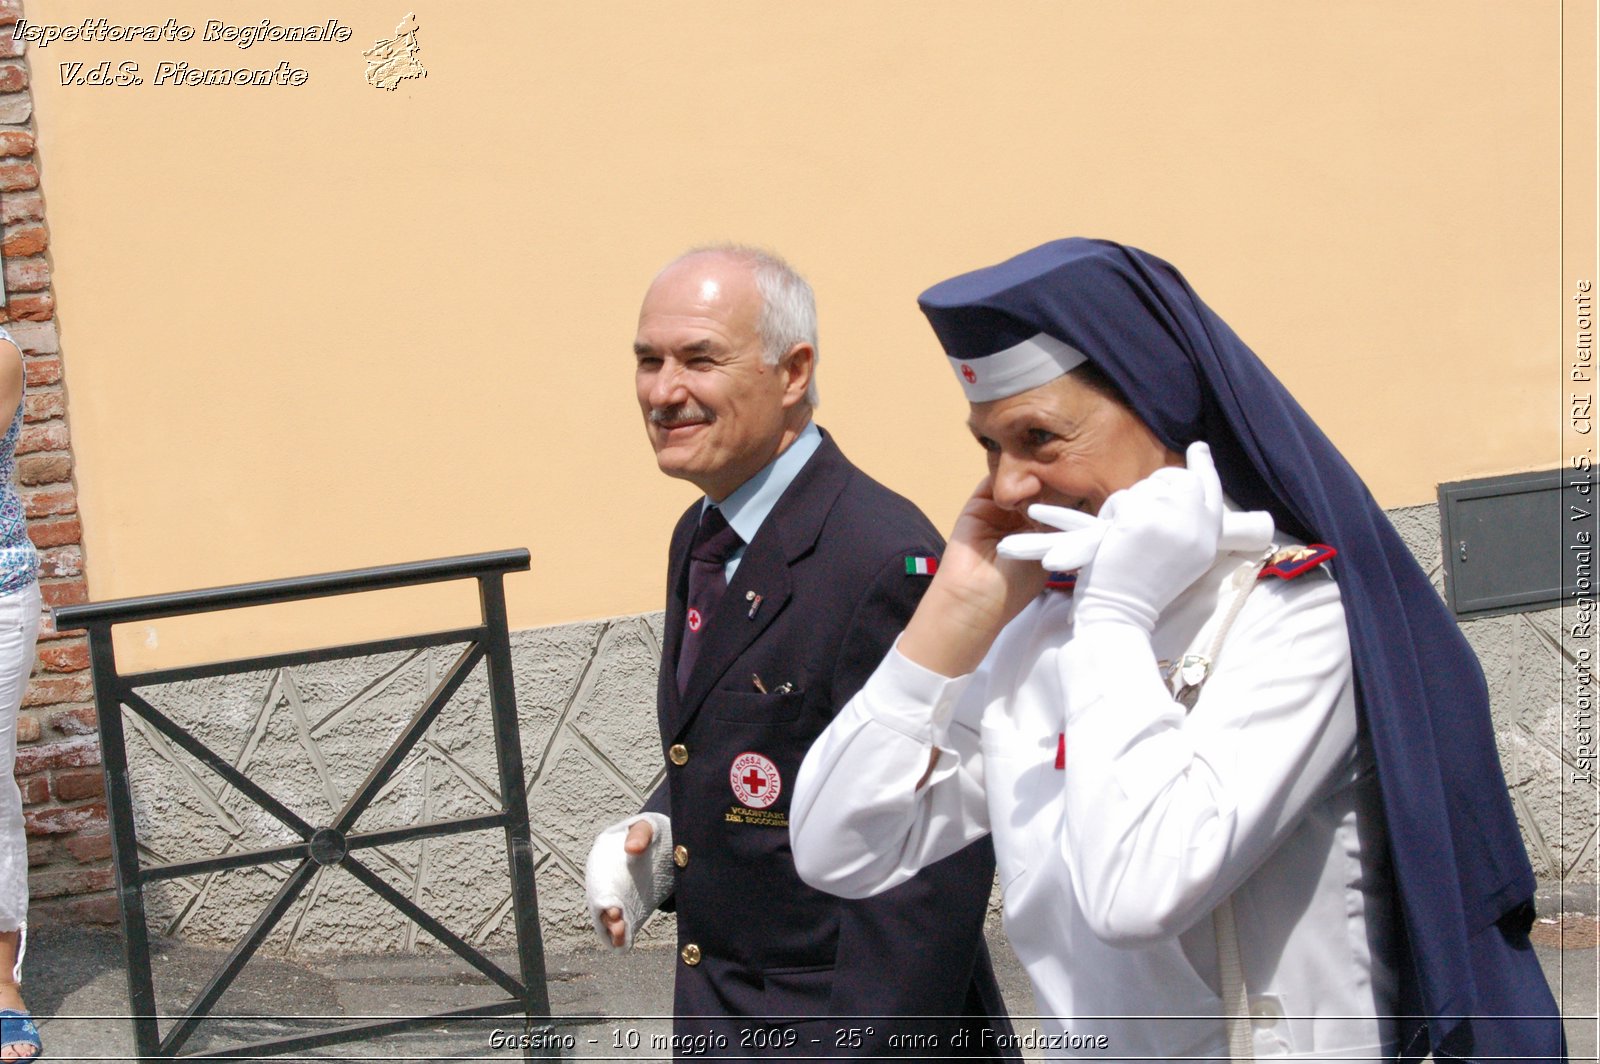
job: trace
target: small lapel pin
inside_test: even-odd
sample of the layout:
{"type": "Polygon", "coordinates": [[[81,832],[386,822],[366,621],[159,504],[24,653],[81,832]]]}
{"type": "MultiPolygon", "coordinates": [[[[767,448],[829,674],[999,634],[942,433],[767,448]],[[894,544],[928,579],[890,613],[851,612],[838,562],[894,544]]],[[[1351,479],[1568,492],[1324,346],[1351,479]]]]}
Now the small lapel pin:
{"type": "Polygon", "coordinates": [[[752,590],[747,592],[746,598],[750,605],[747,617],[751,619],[755,617],[761,603],[763,597],[752,590]]]}

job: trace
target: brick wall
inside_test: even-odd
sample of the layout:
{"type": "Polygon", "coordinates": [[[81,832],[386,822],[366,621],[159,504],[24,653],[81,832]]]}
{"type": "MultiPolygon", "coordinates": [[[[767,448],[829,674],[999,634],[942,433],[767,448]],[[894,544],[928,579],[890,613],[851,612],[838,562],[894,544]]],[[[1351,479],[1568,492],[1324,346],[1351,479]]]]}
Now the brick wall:
{"type": "MultiPolygon", "coordinates": [[[[47,605],[64,605],[88,600],[51,275],[48,231],[36,155],[29,73],[21,46],[13,41],[10,29],[22,12],[20,0],[0,0],[0,245],[7,301],[0,316],[24,351],[26,376],[25,423],[18,446],[17,477],[29,520],[29,531],[41,554],[40,588],[47,605]]],[[[117,919],[96,724],[85,639],[80,635],[55,633],[47,618],[40,638],[38,658],[19,719],[16,775],[23,797],[29,842],[31,919],[111,922],[117,919]]]]}

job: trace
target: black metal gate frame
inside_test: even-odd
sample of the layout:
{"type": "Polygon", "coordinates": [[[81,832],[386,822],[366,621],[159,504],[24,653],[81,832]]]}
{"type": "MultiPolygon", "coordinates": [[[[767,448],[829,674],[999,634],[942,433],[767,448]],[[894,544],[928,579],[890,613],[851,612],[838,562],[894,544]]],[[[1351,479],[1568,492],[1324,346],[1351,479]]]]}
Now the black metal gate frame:
{"type": "Polygon", "coordinates": [[[142,1062],[185,1056],[242,1057],[295,1052],[465,1018],[523,1014],[531,1029],[549,1029],[550,1015],[510,653],[503,574],[529,569],[529,551],[519,549],[58,608],[54,614],[59,630],[87,628],[137,1053],[142,1062]],[[343,868],[505,991],[508,998],[436,1014],[345,1025],[310,1034],[207,1049],[201,1054],[181,1054],[183,1046],[319,868],[334,865],[343,868]],[[319,826],[306,821],[135,692],[136,688],[353,657],[461,643],[468,644],[408,725],[329,824],[319,826]],[[117,672],[110,629],[116,624],[468,578],[478,581],[481,621],[477,627],[126,675],[117,672]],[[122,710],[125,706],[301,837],[297,843],[198,860],[143,866],[138,855],[122,710]],[[145,884],[162,880],[294,860],[300,862],[208,983],[162,1038],[157,1010],[143,892],[145,884]],[[480,660],[486,660],[502,808],[496,813],[354,834],[355,823],[480,660]],[[505,831],[520,972],[515,978],[379,877],[354,855],[362,849],[499,827],[505,831]]]}

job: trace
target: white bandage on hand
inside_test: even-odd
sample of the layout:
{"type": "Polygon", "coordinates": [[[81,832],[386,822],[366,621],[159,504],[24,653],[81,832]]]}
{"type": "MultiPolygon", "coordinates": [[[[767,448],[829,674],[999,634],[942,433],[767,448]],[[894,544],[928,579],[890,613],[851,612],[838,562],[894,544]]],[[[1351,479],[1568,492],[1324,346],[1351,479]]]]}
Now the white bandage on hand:
{"type": "Polygon", "coordinates": [[[622,910],[625,929],[624,949],[631,947],[635,931],[674,889],[671,821],[661,813],[645,812],[616,823],[600,832],[591,848],[585,870],[585,890],[593,924],[602,942],[609,947],[613,944],[602,915],[609,907],[622,910]],[[649,823],[653,832],[651,843],[643,853],[634,856],[625,851],[624,842],[631,827],[641,821],[649,823]]]}

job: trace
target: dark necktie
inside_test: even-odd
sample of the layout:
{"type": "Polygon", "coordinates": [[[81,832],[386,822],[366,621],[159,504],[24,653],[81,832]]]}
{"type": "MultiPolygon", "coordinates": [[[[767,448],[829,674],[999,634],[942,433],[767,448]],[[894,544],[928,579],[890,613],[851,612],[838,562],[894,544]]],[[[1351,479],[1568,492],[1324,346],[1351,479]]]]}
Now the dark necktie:
{"type": "Polygon", "coordinates": [[[705,629],[716,605],[726,592],[725,564],[744,542],[728,523],[720,508],[712,507],[703,513],[691,546],[688,579],[688,606],[677,666],[677,678],[680,695],[684,693],[705,634],[705,629]]]}

